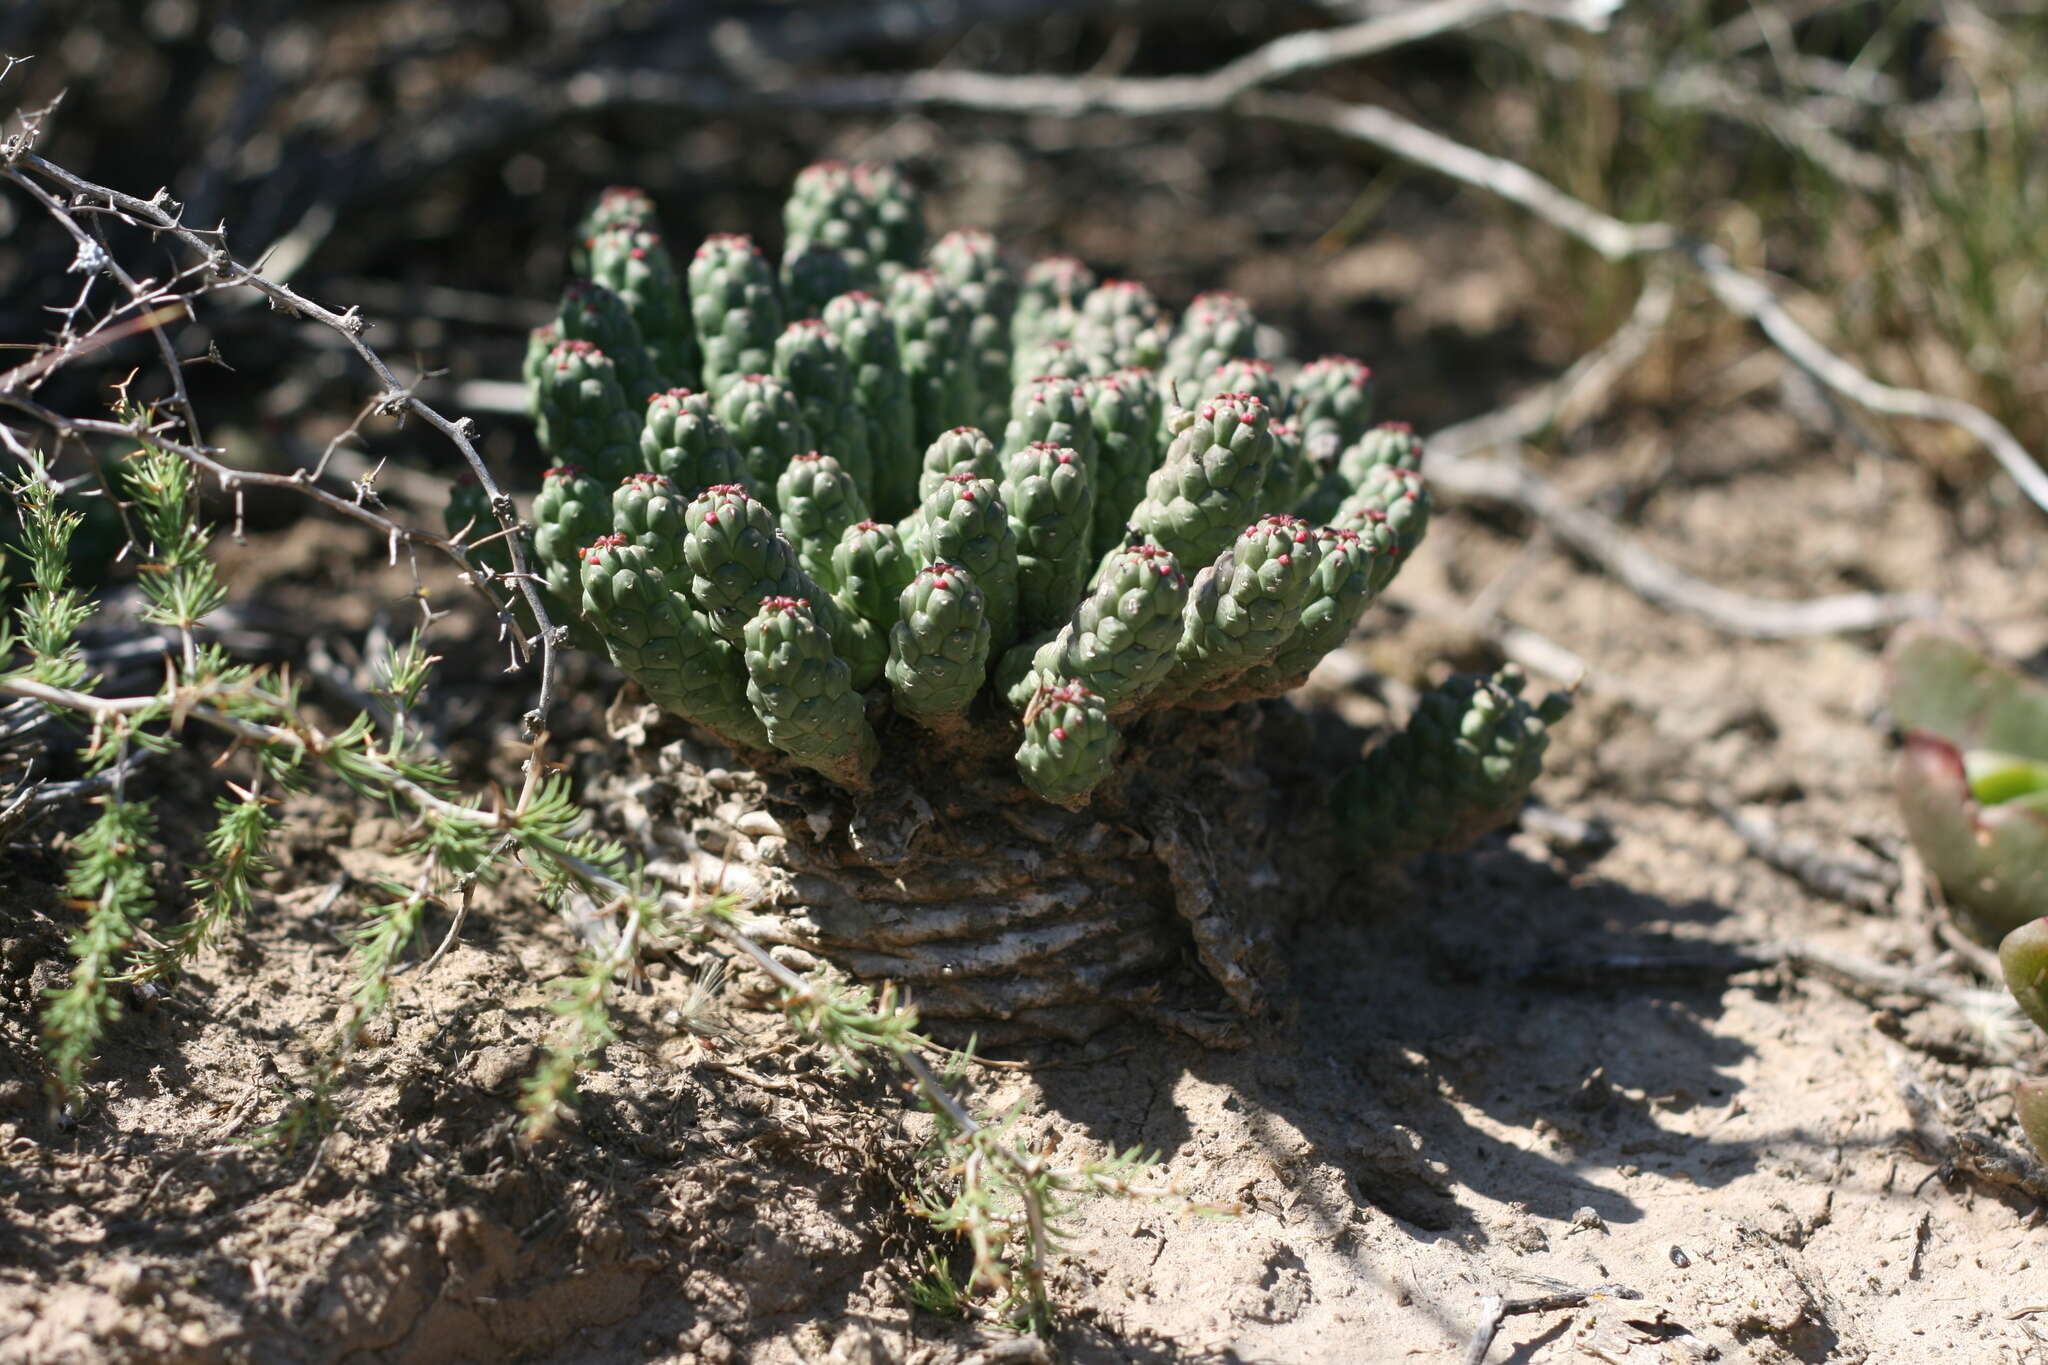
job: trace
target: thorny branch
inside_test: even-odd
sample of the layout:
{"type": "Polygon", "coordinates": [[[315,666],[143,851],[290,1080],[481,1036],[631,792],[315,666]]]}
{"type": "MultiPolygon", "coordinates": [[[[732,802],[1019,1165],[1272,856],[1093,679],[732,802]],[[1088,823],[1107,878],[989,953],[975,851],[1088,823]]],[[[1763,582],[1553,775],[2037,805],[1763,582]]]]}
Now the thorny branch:
{"type": "MultiPolygon", "coordinates": [[[[68,440],[102,437],[142,440],[182,457],[216,481],[239,505],[244,484],[291,488],[332,511],[373,527],[385,535],[394,564],[400,547],[423,546],[450,555],[493,602],[513,651],[514,667],[528,660],[537,640],[540,656],[538,696],[523,720],[527,740],[539,739],[552,709],[556,653],[562,629],[551,622],[538,592],[512,501],[499,489],[474,443],[475,427],[468,417],[448,419],[404,384],[363,336],[368,324],[354,307],[338,313],[238,262],[227,249],[225,225],[205,230],[185,226],[181,207],[161,190],[148,201],[86,180],[36,154],[33,148],[49,110],[19,115],[20,132],[0,141],[0,178],[29,194],[79,245],[76,268],[88,278],[75,303],[64,314],[57,341],[0,375],[0,402],[68,440]],[[416,416],[454,443],[490,499],[514,568],[509,577],[538,625],[534,639],[524,638],[510,609],[487,586],[494,577],[460,540],[406,527],[382,514],[369,480],[359,481],[348,496],[320,484],[323,469],[271,474],[231,468],[202,438],[179,358],[165,324],[192,316],[201,297],[236,288],[252,289],[288,315],[310,318],[340,334],[373,376],[380,390],[362,415],[416,416]],[[35,399],[35,391],[56,371],[142,329],[151,332],[170,389],[172,417],[136,415],[127,421],[81,418],[58,412],[35,399]],[[115,258],[98,227],[106,217],[185,247],[192,260],[168,280],[135,279],[115,258]],[[101,316],[80,327],[95,279],[112,277],[123,296],[101,316]]],[[[18,434],[0,424],[0,434],[18,457],[29,453],[18,434]]]]}

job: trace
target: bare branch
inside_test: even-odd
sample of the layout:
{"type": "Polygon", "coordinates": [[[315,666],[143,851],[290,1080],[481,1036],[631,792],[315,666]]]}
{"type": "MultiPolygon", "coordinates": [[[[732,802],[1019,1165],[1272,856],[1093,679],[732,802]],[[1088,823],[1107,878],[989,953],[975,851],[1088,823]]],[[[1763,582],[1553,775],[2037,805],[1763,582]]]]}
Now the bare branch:
{"type": "MultiPolygon", "coordinates": [[[[381,530],[392,548],[424,544],[450,555],[483,584],[465,546],[452,539],[406,528],[367,505],[360,482],[350,497],[320,486],[317,472],[272,475],[234,469],[202,441],[179,358],[163,325],[170,317],[189,313],[200,298],[222,290],[246,286],[286,313],[312,319],[341,335],[380,385],[363,415],[417,416],[457,446],[498,514],[513,567],[510,577],[534,617],[541,657],[538,697],[524,719],[527,739],[538,738],[552,709],[558,629],[549,619],[509,501],[500,491],[473,441],[474,426],[468,418],[450,419],[419,398],[362,337],[367,325],[357,308],[336,312],[240,263],[226,250],[224,230],[187,228],[177,205],[162,191],[148,201],[90,182],[33,153],[31,137],[10,138],[0,158],[0,176],[34,197],[94,261],[86,283],[105,270],[127,296],[106,318],[79,334],[66,327],[59,343],[0,375],[0,400],[65,437],[101,436],[142,440],[179,455],[211,475],[226,492],[246,483],[294,488],[330,510],[381,530]],[[47,375],[134,330],[152,332],[186,439],[177,439],[165,424],[69,418],[29,396],[47,375]],[[83,225],[103,214],[179,242],[194,259],[168,286],[134,278],[115,260],[98,234],[83,225]]],[[[72,316],[85,305],[83,292],[72,316]]]]}

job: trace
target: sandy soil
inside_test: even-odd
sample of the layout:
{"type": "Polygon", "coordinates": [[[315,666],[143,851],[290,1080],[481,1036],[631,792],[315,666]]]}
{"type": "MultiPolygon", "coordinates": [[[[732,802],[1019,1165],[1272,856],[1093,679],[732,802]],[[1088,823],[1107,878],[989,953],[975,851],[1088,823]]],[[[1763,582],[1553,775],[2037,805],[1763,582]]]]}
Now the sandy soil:
{"type": "MultiPolygon", "coordinates": [[[[2048,1362],[2048,1245],[2033,1198],[1945,1169],[1914,1140],[1899,1078],[1931,1088],[1956,1124],[2008,1140],[2011,1066],[2043,1064],[2041,1041],[1909,996],[1855,994],[1812,975],[1734,958],[1791,939],[1978,985],[1938,945],[1909,865],[1893,914],[1871,915],[1820,897],[1758,861],[1703,802],[1727,801],[1834,855],[1899,869],[1873,639],[1746,644],[1652,608],[1489,512],[1448,513],[1353,655],[1309,699],[1365,724],[1384,714],[1352,681],[1363,669],[1409,683],[1490,654],[1483,637],[1440,624],[1505,574],[1504,614],[1581,653],[1594,671],[1540,793],[1549,807],[1613,831],[1608,850],[1517,831],[1462,857],[1429,858],[1298,919],[1281,1010],[1240,1050],[1214,1053],[1135,1024],[972,1077],[982,1105],[1024,1104],[1023,1131],[1072,1154],[1146,1145],[1185,1194],[1243,1207],[1236,1218],[1183,1219],[1142,1204],[1085,1203],[1055,1277],[1065,1317],[1052,1351],[1078,1361],[1458,1361],[1486,1296],[1538,1296],[1550,1282],[1613,1289],[1581,1307],[1510,1316],[1488,1361],[2048,1362]]],[[[23,847],[0,874],[0,1361],[949,1361],[1035,1358],[1002,1331],[913,1312],[905,1289],[938,1242],[904,1207],[904,1192],[931,1174],[920,1119],[880,1080],[844,1078],[731,988],[732,1041],[709,1048],[677,1027],[692,962],[656,961],[563,1138],[532,1151],[515,1141],[513,1097],[572,946],[566,928],[521,900],[492,899],[439,970],[408,985],[354,1070],[343,1127],[315,1151],[251,1142],[306,1078],[346,990],[329,883],[375,870],[392,831],[343,804],[312,800],[248,940],[119,1028],[83,1123],[53,1123],[41,1099],[31,1011],[66,960],[56,858],[23,847]]],[[[1932,501],[1917,467],[1810,437],[1782,414],[1773,363],[1739,355],[1739,390],[1684,421],[1631,401],[1551,466],[1562,483],[1625,507],[1657,550],[1726,585],[1785,597],[1867,585],[1928,590],[2022,656],[2048,646],[2048,621],[2011,597],[2037,558],[2031,525],[1957,513],[1932,501]]],[[[1368,261],[1352,261],[1360,290],[1391,289],[1368,261]]]]}

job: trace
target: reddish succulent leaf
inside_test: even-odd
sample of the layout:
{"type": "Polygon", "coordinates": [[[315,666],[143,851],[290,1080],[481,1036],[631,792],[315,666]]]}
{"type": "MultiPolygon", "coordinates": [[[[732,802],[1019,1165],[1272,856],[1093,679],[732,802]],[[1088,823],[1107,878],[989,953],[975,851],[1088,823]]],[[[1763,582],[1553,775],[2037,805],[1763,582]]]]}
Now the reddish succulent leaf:
{"type": "Polygon", "coordinates": [[[1897,772],[1898,795],[1910,838],[1953,904],[1965,913],[1965,922],[1987,941],[1993,942],[2048,911],[2048,815],[2023,802],[1984,807],[1971,798],[1960,753],[1946,740],[1921,730],[1908,733],[1897,772]]]}

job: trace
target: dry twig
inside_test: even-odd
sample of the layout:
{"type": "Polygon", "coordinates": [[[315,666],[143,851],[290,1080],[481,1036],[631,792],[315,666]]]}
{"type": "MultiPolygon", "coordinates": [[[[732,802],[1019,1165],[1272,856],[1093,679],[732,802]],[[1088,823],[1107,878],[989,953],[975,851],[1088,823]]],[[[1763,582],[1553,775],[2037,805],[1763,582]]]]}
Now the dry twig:
{"type": "MultiPolygon", "coordinates": [[[[243,485],[284,486],[384,534],[394,564],[400,547],[428,546],[454,558],[494,603],[516,667],[528,661],[537,643],[540,658],[538,696],[523,721],[529,741],[542,734],[553,702],[555,652],[562,630],[549,621],[520,535],[515,505],[497,486],[474,444],[475,426],[467,416],[451,420],[419,398],[362,337],[368,324],[355,307],[336,312],[238,262],[226,248],[225,226],[201,230],[185,226],[182,209],[162,190],[148,201],[87,181],[33,151],[48,110],[20,115],[20,131],[0,142],[0,178],[27,193],[79,244],[78,268],[87,283],[62,317],[57,340],[0,375],[0,401],[68,441],[97,437],[143,441],[187,459],[239,502],[243,485]],[[239,470],[222,462],[220,449],[205,444],[186,386],[185,365],[174,348],[166,324],[195,314],[196,303],[211,294],[249,288],[289,315],[310,318],[339,334],[373,375],[381,390],[358,416],[418,417],[454,443],[492,501],[514,568],[509,577],[539,627],[531,641],[519,630],[509,604],[488,589],[494,576],[456,540],[403,526],[383,514],[369,479],[358,480],[347,495],[322,485],[325,465],[284,475],[239,470]],[[170,416],[138,412],[122,420],[81,418],[58,412],[35,399],[34,393],[53,373],[141,330],[152,334],[171,394],[170,416]],[[98,231],[106,218],[175,242],[187,252],[187,263],[166,280],[136,279],[120,264],[98,231]],[[121,295],[98,319],[86,318],[93,284],[103,274],[116,281],[121,295]]],[[[9,447],[26,460],[31,450],[18,433],[0,425],[9,447]]]]}
{"type": "Polygon", "coordinates": [[[1610,1284],[1589,1288],[1574,1288],[1560,1284],[1547,1294],[1509,1300],[1498,1294],[1489,1294],[1481,1302],[1480,1319],[1468,1341],[1462,1360],[1463,1365],[1483,1365],[1498,1332],[1508,1317],[1580,1307],[1599,1299],[1640,1300],[1641,1292],[1620,1285],[1610,1284]]]}

